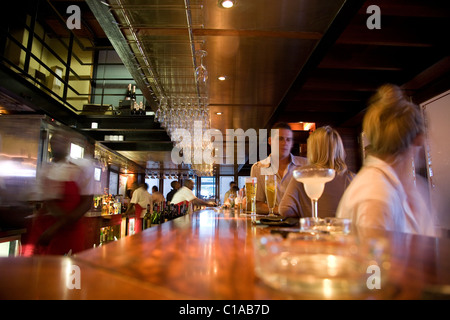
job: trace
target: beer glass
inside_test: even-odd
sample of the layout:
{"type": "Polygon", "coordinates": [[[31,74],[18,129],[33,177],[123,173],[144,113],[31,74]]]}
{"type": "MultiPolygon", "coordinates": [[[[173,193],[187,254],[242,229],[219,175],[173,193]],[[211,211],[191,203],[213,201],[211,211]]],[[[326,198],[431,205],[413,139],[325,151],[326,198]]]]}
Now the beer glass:
{"type": "Polygon", "coordinates": [[[256,198],[257,182],[257,178],[255,177],[249,177],[245,179],[247,202],[251,202],[251,208],[250,213],[252,214],[256,214],[256,198]]]}

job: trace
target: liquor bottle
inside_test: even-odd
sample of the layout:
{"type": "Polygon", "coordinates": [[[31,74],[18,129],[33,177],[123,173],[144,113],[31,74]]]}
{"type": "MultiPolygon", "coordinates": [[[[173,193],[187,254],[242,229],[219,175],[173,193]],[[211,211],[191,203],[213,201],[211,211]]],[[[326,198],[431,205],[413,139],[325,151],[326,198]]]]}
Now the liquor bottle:
{"type": "Polygon", "coordinates": [[[165,201],[162,202],[163,209],[162,222],[166,222],[168,218],[167,207],[165,201]]]}
{"type": "Polygon", "coordinates": [[[132,98],[131,83],[128,85],[127,93],[126,94],[126,98],[124,99],[128,100],[131,100],[132,98]]]}
{"type": "Polygon", "coordinates": [[[158,224],[159,222],[159,214],[158,207],[157,203],[154,203],[154,208],[152,218],[152,222],[150,223],[154,224],[158,224]]]}
{"type": "Polygon", "coordinates": [[[130,113],[131,115],[135,115],[136,114],[135,105],[135,101],[132,101],[130,107],[130,113]]]}
{"type": "Polygon", "coordinates": [[[136,91],[136,86],[133,86],[133,90],[131,96],[131,100],[136,101],[136,94],[135,89],[136,91]]]}
{"type": "Polygon", "coordinates": [[[151,213],[150,204],[147,205],[147,210],[144,216],[143,223],[143,230],[148,228],[151,227],[151,213]]]}
{"type": "Polygon", "coordinates": [[[141,115],[145,115],[145,112],[142,100],[139,104],[139,114],[141,115]]]}

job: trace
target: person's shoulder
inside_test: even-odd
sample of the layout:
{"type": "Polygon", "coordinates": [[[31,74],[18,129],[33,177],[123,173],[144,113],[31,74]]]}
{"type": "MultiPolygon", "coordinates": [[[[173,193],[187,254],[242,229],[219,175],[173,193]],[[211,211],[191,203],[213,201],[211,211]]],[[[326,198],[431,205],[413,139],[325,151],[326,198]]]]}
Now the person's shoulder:
{"type": "Polygon", "coordinates": [[[258,161],[254,163],[251,167],[251,171],[257,170],[259,172],[261,168],[265,168],[270,167],[270,156],[266,158],[258,161]]]}
{"type": "Polygon", "coordinates": [[[377,200],[381,200],[383,202],[389,202],[395,193],[395,187],[386,177],[383,172],[374,168],[368,167],[363,167],[354,177],[348,188],[356,195],[360,195],[364,194],[364,198],[368,198],[377,200]]]}
{"type": "Polygon", "coordinates": [[[343,176],[346,180],[351,181],[355,178],[356,174],[352,171],[348,170],[345,170],[345,173],[344,171],[343,176]]]}
{"type": "Polygon", "coordinates": [[[308,164],[307,158],[299,156],[295,156],[293,155],[291,156],[292,162],[295,166],[304,166],[308,164]]]}

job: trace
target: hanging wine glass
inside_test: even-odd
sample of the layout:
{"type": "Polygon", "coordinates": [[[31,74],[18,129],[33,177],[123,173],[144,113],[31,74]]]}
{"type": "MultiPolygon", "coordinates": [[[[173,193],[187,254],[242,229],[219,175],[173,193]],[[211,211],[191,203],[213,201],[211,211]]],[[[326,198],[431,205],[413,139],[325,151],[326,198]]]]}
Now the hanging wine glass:
{"type": "Polygon", "coordinates": [[[199,86],[205,86],[206,88],[206,83],[208,79],[208,72],[206,68],[203,63],[203,59],[207,54],[208,53],[204,50],[199,50],[195,52],[200,56],[200,64],[195,70],[195,74],[196,80],[199,86]]]}

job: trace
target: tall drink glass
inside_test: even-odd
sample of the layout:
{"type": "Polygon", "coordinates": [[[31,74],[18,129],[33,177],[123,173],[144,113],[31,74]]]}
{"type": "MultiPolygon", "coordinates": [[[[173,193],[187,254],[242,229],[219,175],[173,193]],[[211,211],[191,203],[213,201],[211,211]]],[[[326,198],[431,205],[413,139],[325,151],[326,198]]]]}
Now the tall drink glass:
{"type": "Polygon", "coordinates": [[[276,175],[266,175],[265,178],[265,191],[266,199],[269,210],[269,215],[273,216],[274,215],[273,210],[275,206],[277,195],[277,179],[276,175]]]}
{"type": "Polygon", "coordinates": [[[247,202],[251,202],[251,209],[250,213],[252,214],[256,214],[256,198],[257,182],[257,178],[255,177],[249,177],[245,179],[247,202]]]}

